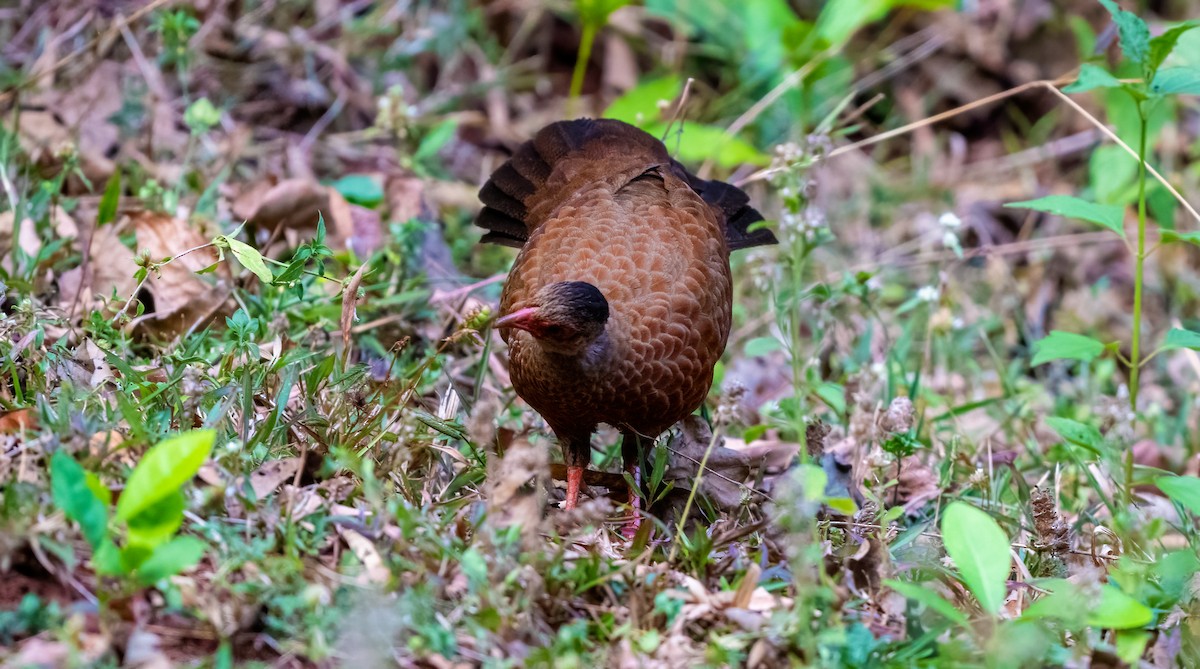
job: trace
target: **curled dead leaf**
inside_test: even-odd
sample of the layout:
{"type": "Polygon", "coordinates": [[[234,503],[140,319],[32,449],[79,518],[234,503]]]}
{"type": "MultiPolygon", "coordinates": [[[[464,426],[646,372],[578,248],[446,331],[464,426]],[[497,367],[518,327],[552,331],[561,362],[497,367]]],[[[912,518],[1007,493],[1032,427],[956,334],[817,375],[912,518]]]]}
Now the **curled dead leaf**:
{"type": "Polygon", "coordinates": [[[145,286],[153,298],[153,312],[139,324],[159,336],[174,337],[215,316],[227,301],[231,276],[228,264],[218,264],[208,279],[196,273],[218,262],[218,253],[214,247],[200,248],[209,241],[184,221],[165,214],[154,212],[137,212],[129,216],[136,233],[139,248],[147,250],[153,260],[174,259],[150,274],[145,286]],[[190,249],[195,249],[185,255],[175,257],[190,249]]]}

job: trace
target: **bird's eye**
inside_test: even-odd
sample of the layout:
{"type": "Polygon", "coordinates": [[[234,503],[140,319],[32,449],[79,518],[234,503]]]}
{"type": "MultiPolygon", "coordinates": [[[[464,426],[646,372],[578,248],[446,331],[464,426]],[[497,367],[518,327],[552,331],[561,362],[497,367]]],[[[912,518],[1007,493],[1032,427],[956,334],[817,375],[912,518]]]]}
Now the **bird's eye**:
{"type": "Polygon", "coordinates": [[[552,337],[557,337],[562,335],[564,331],[563,327],[559,325],[552,324],[547,326],[543,329],[543,333],[552,337]]]}

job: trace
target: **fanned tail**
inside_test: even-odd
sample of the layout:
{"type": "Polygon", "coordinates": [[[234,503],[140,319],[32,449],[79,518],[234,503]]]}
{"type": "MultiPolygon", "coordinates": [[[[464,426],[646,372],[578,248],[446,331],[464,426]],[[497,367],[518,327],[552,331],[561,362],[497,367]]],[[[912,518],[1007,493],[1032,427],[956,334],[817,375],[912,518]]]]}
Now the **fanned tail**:
{"type": "Polygon", "coordinates": [[[481,189],[479,196],[484,206],[474,223],[487,231],[481,241],[519,248],[526,242],[548,208],[539,205],[561,201],[579,181],[603,176],[588,173],[591,165],[603,165],[611,171],[638,165],[667,165],[711,206],[722,213],[726,221],[726,237],[731,250],[776,243],[774,235],[767,229],[750,231],[748,226],[764,219],[749,203],[749,198],[742,190],[723,182],[699,179],[669,157],[665,147],[658,139],[631,125],[611,119],[579,119],[554,123],[544,128],[531,140],[521,145],[510,159],[497,169],[481,189]],[[581,162],[571,160],[580,157],[590,159],[581,162]]]}

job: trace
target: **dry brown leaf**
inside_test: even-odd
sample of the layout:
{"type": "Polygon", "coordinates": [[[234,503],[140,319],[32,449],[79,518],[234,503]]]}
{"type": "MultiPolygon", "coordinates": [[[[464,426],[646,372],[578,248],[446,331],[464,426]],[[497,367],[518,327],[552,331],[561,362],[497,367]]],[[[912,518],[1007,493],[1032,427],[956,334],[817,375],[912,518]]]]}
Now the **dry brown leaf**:
{"type": "Polygon", "coordinates": [[[356,308],[359,301],[358,292],[369,264],[363,263],[344,287],[339,324],[344,347],[350,347],[351,331],[354,323],[357,319],[356,308]]]}
{"type": "Polygon", "coordinates": [[[276,460],[268,460],[250,475],[249,481],[256,498],[260,501],[273,492],[286,481],[293,479],[301,464],[301,457],[290,457],[276,460]]]}
{"type": "Polygon", "coordinates": [[[338,525],[338,531],[350,549],[363,565],[363,572],[356,577],[356,581],[361,585],[384,585],[390,580],[391,574],[374,542],[354,530],[338,525]]]}
{"type": "MultiPolygon", "coordinates": [[[[232,209],[234,216],[256,226],[271,230],[278,228],[314,228],[320,212],[330,213],[330,189],[310,179],[293,178],[275,183],[271,181],[260,182],[240,194],[233,202],[232,209]]],[[[335,223],[334,229],[342,229],[335,223]]]]}
{"type": "Polygon", "coordinates": [[[918,509],[927,502],[938,497],[941,491],[938,485],[938,474],[928,465],[915,456],[910,456],[902,459],[898,480],[897,493],[899,501],[903,502],[905,512],[910,513],[918,509]]]}
{"type": "Polygon", "coordinates": [[[119,301],[118,308],[138,286],[134,276],[137,269],[134,253],[120,241],[116,226],[104,226],[92,236],[88,263],[64,272],[58,279],[60,299],[66,308],[71,309],[78,303],[78,314],[101,308],[115,293],[119,301]]]}
{"type": "Polygon", "coordinates": [[[498,530],[519,525],[523,541],[530,548],[536,545],[546,502],[547,469],[548,453],[546,449],[531,444],[523,436],[513,439],[502,458],[489,458],[490,470],[487,477],[488,525],[498,530]]]}
{"type": "Polygon", "coordinates": [[[36,414],[30,409],[21,409],[17,410],[0,413],[0,434],[11,434],[23,431],[38,429],[38,422],[36,414]]]}
{"type": "MultiPolygon", "coordinates": [[[[689,416],[678,424],[679,430],[668,443],[668,463],[663,482],[674,482],[674,490],[651,510],[665,518],[677,517],[686,503],[687,493],[694,487],[701,463],[712,439],[711,429],[703,419],[697,416],[689,416]]],[[[718,439],[709,455],[699,491],[719,509],[730,511],[739,508],[745,500],[762,499],[747,485],[754,463],[745,453],[725,447],[722,440],[718,439]]]]}
{"type": "MultiPolygon", "coordinates": [[[[141,321],[142,325],[163,337],[174,337],[215,315],[228,299],[231,274],[227,264],[222,263],[205,279],[196,273],[218,262],[218,254],[214,246],[195,250],[160,267],[158,272],[152,272],[145,286],[154,299],[154,311],[152,316],[141,321]]],[[[145,249],[153,260],[159,261],[203,245],[209,241],[184,221],[165,214],[153,212],[138,212],[130,215],[135,229],[139,248],[145,249]]]]}

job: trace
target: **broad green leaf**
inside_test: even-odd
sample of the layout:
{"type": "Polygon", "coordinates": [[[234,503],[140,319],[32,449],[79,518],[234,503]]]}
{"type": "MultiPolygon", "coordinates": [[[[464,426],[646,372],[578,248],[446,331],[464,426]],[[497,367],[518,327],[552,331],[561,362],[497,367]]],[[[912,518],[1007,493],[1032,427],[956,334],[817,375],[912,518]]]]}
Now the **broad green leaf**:
{"type": "Polygon", "coordinates": [[[965,502],[957,501],[947,506],[943,514],[941,526],[943,541],[948,555],[953,559],[963,581],[977,599],[985,612],[994,615],[999,612],[1007,592],[1006,582],[1011,568],[1010,547],[1009,540],[1004,531],[989,514],[965,502]]]}
{"type": "Polygon", "coordinates": [[[682,92],[683,84],[682,79],[676,75],[670,75],[665,77],[648,80],[631,89],[612,102],[602,115],[606,118],[617,119],[636,125],[641,125],[659,120],[662,116],[659,104],[663,101],[670,103],[682,92]]]}
{"type": "Polygon", "coordinates": [[[100,479],[97,475],[92,472],[85,470],[85,478],[88,487],[92,492],[102,503],[106,508],[111,505],[112,499],[112,492],[100,479]]]}
{"type": "Polygon", "coordinates": [[[832,409],[839,414],[845,414],[846,410],[845,399],[845,390],[842,385],[830,382],[823,382],[815,389],[815,394],[832,409]]]}
{"type": "Polygon", "coordinates": [[[107,534],[108,511],[103,501],[97,497],[89,485],[86,472],[78,462],[61,450],[55,452],[51,459],[51,488],[53,501],[72,520],[78,523],[85,538],[94,549],[99,546],[107,534]]]}
{"type": "Polygon", "coordinates": [[[1101,597],[1092,610],[1087,621],[1090,626],[1117,629],[1129,629],[1142,627],[1151,623],[1154,617],[1153,611],[1144,605],[1115,587],[1110,585],[1101,587],[1101,597]]]}
{"type": "Polygon", "coordinates": [[[1054,360],[1065,359],[1079,360],[1089,362],[1103,354],[1106,347],[1104,343],[1083,335],[1060,331],[1052,331],[1049,335],[1034,344],[1034,357],[1031,364],[1037,366],[1054,360]]]}
{"type": "Polygon", "coordinates": [[[1200,246],[1200,232],[1195,231],[1183,233],[1173,230],[1162,229],[1160,233],[1160,238],[1163,243],[1183,242],[1200,246]]]}
{"type": "Polygon", "coordinates": [[[1125,237],[1124,221],[1124,208],[1119,206],[1099,204],[1071,196],[1061,195],[1053,195],[1033,200],[1009,203],[1005,207],[1031,209],[1082,220],[1100,225],[1117,233],[1123,238],[1125,237]]]}
{"type": "Polygon", "coordinates": [[[251,246],[236,239],[226,237],[225,241],[233,254],[241,264],[252,272],[263,282],[270,284],[274,278],[258,250],[251,246]]]}
{"type": "Polygon", "coordinates": [[[895,3],[890,0],[860,0],[856,2],[832,2],[826,3],[816,22],[817,33],[835,48],[842,46],[858,29],[867,24],[882,18],[895,3]]]}
{"type": "Polygon", "coordinates": [[[575,5],[582,21],[586,24],[590,24],[598,27],[603,26],[614,11],[628,4],[632,0],[575,0],[575,5]]]}
{"type": "Polygon", "coordinates": [[[1151,84],[1151,91],[1163,95],[1173,94],[1194,95],[1200,95],[1200,68],[1192,67],[1173,67],[1159,71],[1151,84]]]}
{"type": "Polygon", "coordinates": [[[382,185],[375,179],[365,174],[348,174],[333,182],[331,186],[350,202],[362,206],[370,208],[376,206],[384,200],[384,193],[382,185]]]}
{"type": "Polygon", "coordinates": [[[1195,350],[1200,350],[1200,333],[1184,329],[1173,328],[1168,332],[1163,345],[1163,349],[1179,349],[1183,348],[1195,350]]]}
{"type": "Polygon", "coordinates": [[[1200,22],[1194,21],[1187,21],[1169,29],[1162,34],[1150,40],[1149,53],[1149,67],[1150,71],[1156,71],[1175,48],[1178,41],[1183,34],[1192,29],[1200,26],[1200,22]]]}
{"type": "Polygon", "coordinates": [[[177,491],[193,477],[210,454],[216,438],[215,430],[203,429],[185,432],[169,438],[150,448],[133,471],[117,503],[116,520],[127,521],[177,491]]]}
{"type": "Polygon", "coordinates": [[[1200,516],[1200,478],[1193,476],[1169,476],[1155,479],[1156,486],[1173,501],[1181,505],[1193,514],[1200,516]]]}
{"type": "MultiPolygon", "coordinates": [[[[726,135],[725,130],[721,127],[692,123],[682,124],[682,134],[676,134],[681,126],[676,124],[666,138],[665,142],[669,150],[681,161],[698,163],[710,160],[723,167],[735,167],[743,164],[764,165],[770,162],[770,157],[760,152],[751,145],[740,139],[726,135]]],[[[661,138],[666,128],[666,123],[660,122],[647,125],[644,129],[651,135],[661,138]]]]}
{"type": "Polygon", "coordinates": [[[1044,579],[1033,582],[1036,586],[1051,593],[1036,600],[1020,617],[1028,620],[1049,618],[1062,621],[1069,627],[1079,627],[1084,625],[1101,628],[1124,629],[1139,628],[1153,621],[1153,611],[1112,585],[1095,584],[1096,592],[1090,592],[1085,588],[1064,579],[1044,579]]]}
{"type": "Polygon", "coordinates": [[[477,589],[484,587],[488,581],[488,567],[487,562],[483,555],[478,551],[472,548],[464,551],[460,554],[459,561],[459,565],[472,588],[477,589]]]}
{"type": "Polygon", "coordinates": [[[948,620],[964,627],[969,627],[969,619],[967,615],[956,608],[948,601],[942,597],[935,591],[914,583],[903,582],[889,579],[882,581],[886,586],[905,597],[923,604],[940,614],[948,620]]]}
{"type": "Polygon", "coordinates": [[[1137,666],[1145,651],[1146,647],[1151,638],[1151,633],[1141,629],[1123,629],[1116,636],[1116,645],[1117,655],[1122,661],[1131,666],[1137,666]]]}
{"type": "Polygon", "coordinates": [[[821,467],[811,464],[803,464],[797,467],[794,475],[796,480],[801,485],[801,492],[805,500],[811,502],[822,502],[825,498],[825,493],[828,482],[828,475],[821,467]]]}
{"type": "Polygon", "coordinates": [[[424,136],[413,155],[414,161],[423,162],[435,157],[449,142],[454,136],[459,122],[454,117],[440,122],[424,136]]]}
{"type": "Polygon", "coordinates": [[[1099,453],[1105,449],[1105,439],[1096,428],[1090,425],[1062,417],[1046,417],[1045,422],[1066,441],[1099,453]]]}
{"type": "Polygon", "coordinates": [[[1125,57],[1144,68],[1149,65],[1150,39],[1150,32],[1144,21],[1136,15],[1119,7],[1113,0],[1099,0],[1108,9],[1118,27],[1121,48],[1125,57]]]}
{"type": "Polygon", "coordinates": [[[183,513],[186,507],[186,499],[182,491],[176,490],[136,515],[127,520],[129,544],[142,546],[151,550],[170,539],[183,523],[183,513]]]}
{"type": "Polygon", "coordinates": [[[207,546],[198,538],[190,536],[180,536],[167,543],[161,545],[137,567],[137,577],[145,585],[151,585],[163,579],[177,574],[200,561],[207,546]]]}
{"type": "Polygon", "coordinates": [[[94,548],[91,563],[96,574],[110,576],[120,575],[126,572],[122,564],[121,553],[111,538],[106,536],[99,545],[94,548]]]}
{"type": "Polygon", "coordinates": [[[1074,93],[1087,91],[1099,88],[1117,88],[1123,85],[1119,80],[1103,68],[1090,64],[1083,64],[1076,81],[1062,89],[1065,93],[1074,93]]]}
{"type": "Polygon", "coordinates": [[[96,228],[99,228],[115,220],[118,206],[121,188],[121,183],[120,170],[115,170],[107,181],[106,186],[98,207],[96,228]]]}
{"type": "Polygon", "coordinates": [[[847,516],[851,516],[858,511],[857,505],[851,497],[829,497],[824,501],[829,507],[836,511],[847,516]]]}
{"type": "Polygon", "coordinates": [[[778,339],[774,337],[758,337],[747,340],[743,350],[745,356],[752,357],[759,357],[781,349],[782,345],[778,339]]]}

